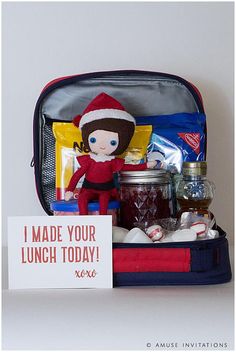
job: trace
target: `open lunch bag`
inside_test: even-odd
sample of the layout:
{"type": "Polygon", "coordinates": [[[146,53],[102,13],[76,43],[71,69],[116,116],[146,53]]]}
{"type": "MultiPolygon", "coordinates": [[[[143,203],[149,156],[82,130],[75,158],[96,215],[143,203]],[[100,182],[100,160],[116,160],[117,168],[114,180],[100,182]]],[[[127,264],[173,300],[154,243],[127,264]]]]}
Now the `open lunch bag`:
{"type": "MultiPolygon", "coordinates": [[[[54,122],[71,122],[75,116],[82,113],[90,101],[100,93],[104,92],[112,96],[122,103],[127,111],[134,116],[149,116],[182,113],[204,113],[202,98],[196,87],[182,78],[171,74],[144,71],[126,70],[124,71],[116,71],[89,73],[56,79],[47,84],[39,97],[35,108],[33,129],[34,151],[32,166],[34,166],[37,193],[42,206],[48,215],[54,215],[50,208],[50,203],[55,200],[56,189],[55,184],[56,175],[55,168],[55,139],[52,128],[54,122]]],[[[113,286],[150,285],[181,285],[214,284],[229,282],[231,278],[231,272],[226,234],[218,225],[219,237],[214,239],[199,241],[160,243],[156,244],[128,243],[113,243],[113,286]]]]}

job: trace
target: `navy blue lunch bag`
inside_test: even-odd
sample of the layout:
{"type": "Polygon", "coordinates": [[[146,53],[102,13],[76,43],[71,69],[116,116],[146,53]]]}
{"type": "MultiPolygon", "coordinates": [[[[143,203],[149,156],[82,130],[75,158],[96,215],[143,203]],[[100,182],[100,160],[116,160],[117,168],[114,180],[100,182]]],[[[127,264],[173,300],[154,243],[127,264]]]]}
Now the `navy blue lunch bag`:
{"type": "MultiPolygon", "coordinates": [[[[52,130],[52,122],[71,122],[75,115],[81,114],[90,101],[102,91],[118,99],[133,116],[145,116],[168,115],[182,113],[199,113],[204,114],[203,102],[200,93],[194,85],[182,78],[171,74],[144,71],[126,70],[124,71],[96,72],[59,78],[48,83],[40,95],[35,107],[33,127],[34,149],[32,164],[34,168],[37,194],[43,208],[48,215],[53,215],[49,204],[55,200],[56,193],[55,184],[55,140],[52,130]]],[[[231,271],[226,233],[218,226],[219,237],[214,239],[188,242],[149,244],[113,243],[113,278],[114,286],[149,285],[199,285],[224,283],[231,280],[231,271]]],[[[207,131],[205,125],[204,130],[206,139],[207,131]]]]}

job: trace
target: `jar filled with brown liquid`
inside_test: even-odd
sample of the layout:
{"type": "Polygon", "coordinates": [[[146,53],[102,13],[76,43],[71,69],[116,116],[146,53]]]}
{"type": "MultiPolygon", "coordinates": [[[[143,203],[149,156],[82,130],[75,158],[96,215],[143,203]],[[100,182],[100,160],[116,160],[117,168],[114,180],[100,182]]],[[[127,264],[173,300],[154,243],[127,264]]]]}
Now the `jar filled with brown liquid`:
{"type": "Polygon", "coordinates": [[[208,213],[208,208],[213,198],[215,190],[215,186],[213,182],[209,181],[206,176],[207,174],[207,163],[204,161],[200,162],[184,162],[182,172],[183,176],[177,187],[176,196],[178,204],[180,208],[178,217],[184,212],[188,212],[190,211],[204,215],[208,213]]]}

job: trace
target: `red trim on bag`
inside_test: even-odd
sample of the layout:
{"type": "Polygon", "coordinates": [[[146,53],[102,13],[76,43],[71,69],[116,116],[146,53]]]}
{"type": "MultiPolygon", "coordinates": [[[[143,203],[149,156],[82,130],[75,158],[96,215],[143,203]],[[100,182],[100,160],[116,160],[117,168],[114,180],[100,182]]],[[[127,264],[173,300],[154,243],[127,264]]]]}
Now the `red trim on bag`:
{"type": "Polygon", "coordinates": [[[49,86],[50,86],[65,79],[68,79],[76,76],[80,76],[77,74],[73,75],[65,76],[58,78],[54,79],[47,83],[42,90],[43,93],[49,86]]]}
{"type": "Polygon", "coordinates": [[[190,272],[190,258],[191,260],[190,248],[117,248],[113,250],[113,273],[128,272],[190,272]]]}
{"type": "Polygon", "coordinates": [[[204,111],[204,105],[202,96],[199,90],[192,82],[188,81],[188,82],[192,87],[195,91],[199,98],[202,104],[203,108],[204,111]]]}

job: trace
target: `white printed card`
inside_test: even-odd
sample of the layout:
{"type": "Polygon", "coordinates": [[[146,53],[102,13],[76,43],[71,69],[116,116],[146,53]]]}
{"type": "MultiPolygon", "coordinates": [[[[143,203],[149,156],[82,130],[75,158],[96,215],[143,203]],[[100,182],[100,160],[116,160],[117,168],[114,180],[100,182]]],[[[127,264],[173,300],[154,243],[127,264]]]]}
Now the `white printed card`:
{"type": "Polygon", "coordinates": [[[31,217],[8,217],[8,255],[9,289],[42,288],[112,288],[112,219],[110,215],[105,216],[57,216],[51,217],[47,216],[31,217]]]}

